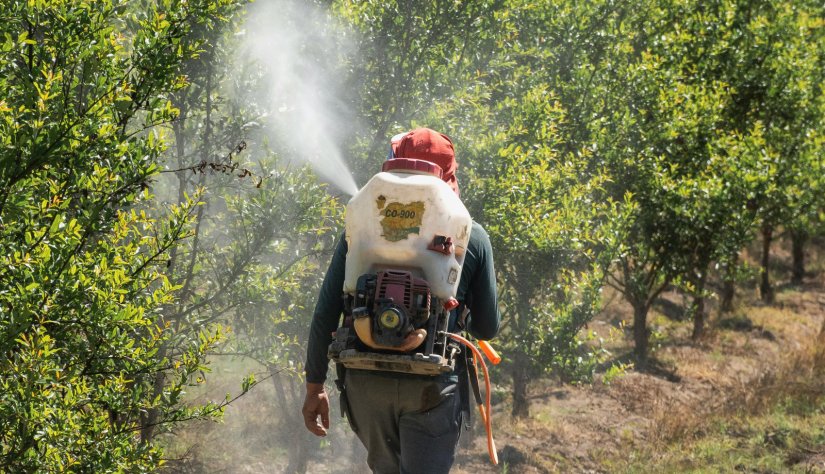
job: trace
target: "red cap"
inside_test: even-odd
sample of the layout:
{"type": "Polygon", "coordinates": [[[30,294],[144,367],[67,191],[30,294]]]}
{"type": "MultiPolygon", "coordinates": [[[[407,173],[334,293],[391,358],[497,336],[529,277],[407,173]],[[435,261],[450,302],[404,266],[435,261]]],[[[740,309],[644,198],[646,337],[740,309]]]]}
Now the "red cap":
{"type": "Polygon", "coordinates": [[[395,157],[400,158],[412,158],[427,161],[437,165],[443,170],[442,179],[458,194],[458,186],[455,174],[457,166],[453,144],[448,136],[427,128],[418,128],[407,133],[397,142],[391,143],[395,157]]]}
{"type": "Polygon", "coordinates": [[[395,158],[384,162],[382,166],[382,171],[409,170],[423,172],[433,175],[441,179],[442,177],[442,169],[437,165],[431,162],[417,159],[405,158],[395,158]]]}

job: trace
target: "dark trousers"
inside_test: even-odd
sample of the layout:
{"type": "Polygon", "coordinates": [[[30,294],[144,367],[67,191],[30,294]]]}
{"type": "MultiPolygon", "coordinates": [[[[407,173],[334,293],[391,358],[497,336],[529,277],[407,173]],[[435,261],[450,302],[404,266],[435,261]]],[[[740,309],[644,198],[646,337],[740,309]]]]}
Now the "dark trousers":
{"type": "Polygon", "coordinates": [[[374,473],[396,473],[423,474],[448,473],[454,461],[456,448],[461,428],[461,404],[456,381],[446,377],[433,377],[360,370],[347,370],[345,378],[345,396],[347,416],[353,429],[368,451],[367,463],[374,473]]]}

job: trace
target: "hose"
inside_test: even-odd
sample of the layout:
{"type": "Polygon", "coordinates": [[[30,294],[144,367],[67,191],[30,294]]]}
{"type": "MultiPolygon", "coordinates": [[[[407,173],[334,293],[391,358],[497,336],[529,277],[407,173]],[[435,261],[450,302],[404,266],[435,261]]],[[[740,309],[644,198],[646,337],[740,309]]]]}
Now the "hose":
{"type": "Polygon", "coordinates": [[[449,337],[467,347],[472,351],[474,358],[474,362],[480,359],[485,379],[486,411],[483,404],[479,404],[479,411],[486,430],[488,451],[491,461],[494,465],[498,465],[498,458],[495,444],[492,433],[491,391],[491,384],[488,370],[481,353],[471,342],[463,337],[456,334],[448,333],[449,337]]]}

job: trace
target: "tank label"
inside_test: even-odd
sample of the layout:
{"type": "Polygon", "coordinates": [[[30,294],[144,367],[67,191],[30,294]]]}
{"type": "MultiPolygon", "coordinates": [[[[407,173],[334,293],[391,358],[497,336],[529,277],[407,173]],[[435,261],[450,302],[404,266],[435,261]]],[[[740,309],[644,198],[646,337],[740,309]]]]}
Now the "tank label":
{"type": "Polygon", "coordinates": [[[424,212],[424,202],[420,201],[415,201],[410,203],[404,203],[392,202],[387,204],[380,202],[378,206],[381,217],[381,224],[383,232],[382,236],[387,240],[391,242],[396,242],[402,240],[407,239],[410,234],[419,234],[424,212]]]}

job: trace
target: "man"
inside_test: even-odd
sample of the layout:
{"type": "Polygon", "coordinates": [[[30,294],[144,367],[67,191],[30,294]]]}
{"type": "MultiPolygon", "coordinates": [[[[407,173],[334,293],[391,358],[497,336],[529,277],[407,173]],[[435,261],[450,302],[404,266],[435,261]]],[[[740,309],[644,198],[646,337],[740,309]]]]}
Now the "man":
{"type": "MultiPolygon", "coordinates": [[[[448,374],[433,376],[364,370],[347,369],[343,382],[342,405],[352,428],[368,451],[367,463],[375,473],[447,473],[453,464],[462,421],[462,408],[467,405],[466,368],[462,357],[454,372],[448,374]]],[[[306,370],[306,397],[302,411],[307,429],[318,436],[324,436],[329,426],[329,400],[323,384],[328,370],[327,349],[332,339],[332,332],[338,328],[343,308],[342,296],[347,248],[346,240],[342,237],[339,241],[323,283],[313,317],[307,351],[306,370]]],[[[455,299],[471,311],[462,325],[477,339],[491,339],[498,333],[500,318],[496,298],[496,286],[492,252],[488,234],[474,221],[455,299]]],[[[458,194],[458,186],[455,174],[457,166],[452,142],[447,136],[426,128],[421,128],[392,139],[392,157],[414,158],[431,162],[443,169],[442,179],[458,194]]],[[[449,331],[455,331],[460,322],[453,322],[449,331]]]]}

